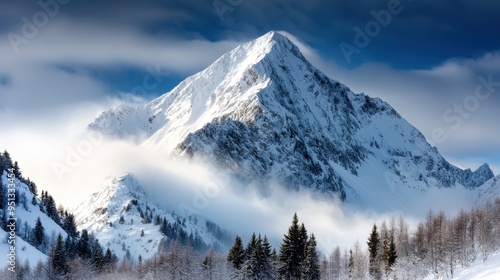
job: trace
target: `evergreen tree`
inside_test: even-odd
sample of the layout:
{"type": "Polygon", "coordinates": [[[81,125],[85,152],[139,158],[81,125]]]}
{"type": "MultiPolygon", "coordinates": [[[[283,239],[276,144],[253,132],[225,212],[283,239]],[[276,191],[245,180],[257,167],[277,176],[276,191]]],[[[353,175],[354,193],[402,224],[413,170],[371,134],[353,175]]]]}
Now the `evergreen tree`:
{"type": "Polygon", "coordinates": [[[32,202],[32,205],[36,206],[37,204],[36,196],[33,196],[32,199],[31,204],[32,202]]]}
{"type": "Polygon", "coordinates": [[[35,195],[33,196],[37,196],[38,194],[38,190],[36,184],[33,182],[28,178],[27,180],[27,184],[31,193],[35,195]]]}
{"type": "Polygon", "coordinates": [[[70,260],[76,257],[77,253],[77,243],[76,238],[73,238],[68,234],[65,240],[64,245],[65,250],[67,258],[70,260]]]}
{"type": "Polygon", "coordinates": [[[308,238],[308,234],[306,229],[303,223],[302,223],[299,228],[299,237],[298,250],[302,252],[303,254],[303,258],[305,258],[307,247],[308,238]]]}
{"type": "Polygon", "coordinates": [[[92,244],[91,250],[92,252],[92,257],[91,259],[92,263],[98,272],[102,272],[102,271],[104,264],[104,257],[103,252],[98,239],[95,239],[92,244]]]}
{"type": "Polygon", "coordinates": [[[58,224],[60,224],[60,220],[57,209],[55,201],[51,195],[48,195],[44,201],[45,210],[48,217],[58,224]]]}
{"type": "Polygon", "coordinates": [[[292,224],[284,238],[280,248],[279,260],[280,264],[278,269],[278,273],[279,279],[300,279],[301,275],[301,265],[303,257],[304,250],[301,246],[302,244],[301,239],[301,235],[298,223],[298,218],[296,212],[293,217],[292,224]]]}
{"type": "Polygon", "coordinates": [[[15,161],[13,166],[14,172],[13,172],[16,178],[22,178],[22,176],[20,168],[17,161],[15,161]]]}
{"type": "Polygon", "coordinates": [[[275,265],[276,263],[276,251],[272,249],[266,236],[265,235],[262,241],[262,252],[264,261],[263,274],[267,279],[275,279],[276,277],[275,265]]]}
{"type": "MultiPolygon", "coordinates": [[[[5,204],[6,200],[6,190],[1,179],[0,180],[0,209],[4,209],[5,204]]],[[[1,177],[1,171],[3,171],[4,170],[0,170],[0,175],[1,177]]]]}
{"type": "Polygon", "coordinates": [[[69,269],[67,261],[67,257],[64,249],[62,237],[60,233],[57,238],[57,242],[56,243],[52,249],[50,256],[50,263],[55,273],[59,275],[64,275],[68,273],[69,269]]]}
{"type": "Polygon", "coordinates": [[[367,246],[368,244],[369,256],[369,274],[375,279],[380,279],[381,277],[380,269],[379,252],[380,240],[376,225],[374,224],[372,231],[368,239],[367,246]]]}
{"type": "Polygon", "coordinates": [[[239,270],[243,267],[242,266],[245,261],[245,251],[243,247],[242,241],[240,236],[237,235],[235,239],[235,243],[229,251],[227,258],[227,260],[231,263],[232,267],[238,270],[239,270]]]}
{"type": "Polygon", "coordinates": [[[33,231],[33,235],[32,239],[33,241],[33,245],[38,248],[40,248],[40,247],[44,241],[45,237],[44,228],[41,221],[40,217],[38,217],[36,223],[35,227],[33,231]]]}
{"type": "Polygon", "coordinates": [[[63,225],[63,229],[72,237],[76,237],[78,232],[77,233],[77,229],[74,216],[73,214],[66,214],[64,220],[63,225]]]}
{"type": "Polygon", "coordinates": [[[395,243],[394,238],[394,234],[392,233],[390,237],[389,243],[388,254],[387,261],[388,259],[387,265],[387,269],[389,270],[393,269],[391,268],[395,265],[398,255],[397,257],[397,252],[395,243]]]}
{"type": "Polygon", "coordinates": [[[264,262],[262,252],[262,241],[260,235],[255,244],[250,252],[244,265],[244,271],[245,279],[257,280],[258,279],[263,279],[262,272],[262,266],[264,262]]]}
{"type": "Polygon", "coordinates": [[[159,215],[156,215],[154,219],[154,225],[160,225],[161,223],[161,219],[159,215]]]}
{"type": "Polygon", "coordinates": [[[307,280],[320,280],[320,271],[319,258],[318,253],[316,249],[316,240],[314,234],[311,235],[307,243],[306,255],[302,265],[302,278],[300,279],[307,280]]]}
{"type": "Polygon", "coordinates": [[[1,171],[5,170],[6,169],[10,169],[12,166],[13,165],[11,157],[9,153],[5,150],[3,154],[3,162],[2,160],[3,169],[1,171]]]}
{"type": "Polygon", "coordinates": [[[248,259],[253,253],[253,249],[254,250],[257,244],[257,238],[255,232],[252,235],[250,240],[248,244],[247,243],[247,248],[245,250],[245,255],[248,259]]]}
{"type": "Polygon", "coordinates": [[[86,229],[85,228],[82,232],[77,248],[78,254],[83,260],[90,260],[92,256],[91,246],[90,242],[90,238],[86,229]]]}
{"type": "Polygon", "coordinates": [[[111,251],[108,247],[104,256],[103,263],[104,267],[107,268],[108,271],[113,271],[115,268],[118,261],[118,260],[117,256],[113,253],[111,251]]]}

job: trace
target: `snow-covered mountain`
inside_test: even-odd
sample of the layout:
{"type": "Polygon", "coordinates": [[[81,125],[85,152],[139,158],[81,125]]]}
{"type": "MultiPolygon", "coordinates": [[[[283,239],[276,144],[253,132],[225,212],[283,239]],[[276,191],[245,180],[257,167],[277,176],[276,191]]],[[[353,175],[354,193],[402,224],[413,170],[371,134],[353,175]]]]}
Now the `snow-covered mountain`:
{"type": "Polygon", "coordinates": [[[142,106],[120,106],[101,115],[89,127],[113,137],[134,139],[143,145],[160,151],[172,157],[193,158],[204,161],[230,172],[245,182],[258,182],[264,185],[274,181],[293,190],[302,187],[335,194],[351,204],[367,208],[398,209],[409,206],[424,193],[433,188],[473,191],[495,175],[486,163],[475,171],[459,169],[443,158],[436,148],[429,145],[423,135],[384,101],[361,94],[355,94],[346,86],[326,76],[307,61],[297,46],[280,33],[270,32],[261,37],[238,47],[224,55],[204,70],[186,79],[171,91],[142,106]]]}
{"type": "Polygon", "coordinates": [[[139,255],[147,259],[167,248],[171,242],[177,240],[182,243],[189,244],[196,249],[203,250],[210,246],[225,250],[234,237],[215,224],[203,218],[192,215],[188,217],[182,217],[174,212],[168,212],[158,205],[143,189],[138,181],[132,174],[127,173],[121,175],[111,176],[106,180],[102,189],[80,205],[74,212],[79,231],[85,229],[94,234],[104,247],[110,248],[120,259],[128,255],[132,260],[136,260],[139,255]]]}

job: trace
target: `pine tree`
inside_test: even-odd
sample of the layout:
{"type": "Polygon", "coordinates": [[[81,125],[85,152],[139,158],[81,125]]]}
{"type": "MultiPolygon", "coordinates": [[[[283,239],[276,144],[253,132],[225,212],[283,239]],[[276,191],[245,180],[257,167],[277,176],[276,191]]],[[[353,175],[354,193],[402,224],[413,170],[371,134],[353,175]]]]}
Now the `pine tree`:
{"type": "Polygon", "coordinates": [[[372,231],[368,239],[367,246],[368,244],[369,256],[369,274],[375,279],[380,279],[381,277],[380,269],[379,256],[379,250],[380,242],[379,235],[377,230],[377,226],[374,224],[372,231]]]}
{"type": "Polygon", "coordinates": [[[107,269],[108,272],[112,272],[116,267],[118,260],[117,256],[113,253],[111,251],[108,247],[104,256],[103,262],[103,266],[107,269]]]}
{"type": "Polygon", "coordinates": [[[303,254],[303,258],[305,258],[307,247],[308,238],[308,234],[306,229],[303,223],[302,223],[299,228],[299,237],[298,250],[302,252],[303,254]]]}
{"type": "Polygon", "coordinates": [[[263,273],[262,268],[264,260],[263,261],[263,256],[262,251],[263,253],[262,242],[260,235],[256,242],[246,260],[243,268],[245,277],[245,279],[257,280],[258,279],[263,279],[263,273]]]}
{"type": "Polygon", "coordinates": [[[245,250],[245,255],[248,259],[253,253],[253,249],[254,250],[257,244],[257,238],[255,232],[252,235],[250,240],[245,250]]]}
{"type": "Polygon", "coordinates": [[[44,241],[45,237],[44,227],[43,226],[40,217],[38,217],[36,223],[35,227],[33,231],[33,236],[32,241],[33,239],[33,245],[38,248],[40,248],[40,247],[44,241]]]}
{"type": "Polygon", "coordinates": [[[39,195],[38,194],[38,190],[36,184],[34,182],[30,181],[29,177],[27,180],[27,184],[31,193],[35,196],[39,195]]]}
{"type": "Polygon", "coordinates": [[[319,258],[318,253],[316,249],[316,240],[314,234],[312,234],[307,242],[307,246],[305,258],[302,265],[302,278],[300,279],[307,280],[320,280],[320,271],[319,258]]]}
{"type": "Polygon", "coordinates": [[[90,240],[90,238],[86,229],[83,229],[82,232],[77,248],[78,254],[83,260],[87,260],[91,259],[92,255],[90,240]]]}
{"type": "Polygon", "coordinates": [[[3,164],[4,169],[8,169],[12,168],[13,165],[11,157],[9,153],[5,150],[4,149],[3,158],[3,164]]]}
{"type": "Polygon", "coordinates": [[[143,229],[141,229],[140,237],[144,237],[145,234],[143,229]]]}
{"type": "Polygon", "coordinates": [[[51,195],[48,195],[44,201],[45,210],[47,214],[48,217],[58,224],[60,224],[60,220],[56,205],[55,201],[51,195]]]}
{"type": "Polygon", "coordinates": [[[280,248],[279,260],[280,264],[278,269],[278,273],[279,279],[300,279],[301,273],[300,268],[304,253],[304,249],[301,247],[302,243],[301,239],[301,235],[298,223],[298,218],[296,212],[293,217],[292,224],[284,238],[280,248]]]}
{"type": "Polygon", "coordinates": [[[103,252],[98,239],[95,239],[92,243],[91,251],[92,255],[91,262],[92,260],[92,263],[98,272],[102,272],[102,271],[104,264],[104,257],[103,252]]]}
{"type": "Polygon", "coordinates": [[[57,238],[57,241],[55,245],[52,249],[50,256],[50,263],[52,267],[56,274],[61,275],[65,275],[68,273],[69,269],[67,261],[67,257],[64,249],[62,237],[60,233],[57,238]]]}
{"type": "Polygon", "coordinates": [[[63,227],[68,234],[72,237],[76,237],[77,235],[78,234],[74,216],[73,214],[67,214],[64,219],[63,226],[63,227]]]}
{"type": "Polygon", "coordinates": [[[242,266],[245,261],[245,251],[243,247],[241,237],[237,235],[235,239],[235,243],[229,251],[227,258],[227,260],[231,263],[232,267],[238,270],[239,270],[243,267],[242,266]]]}
{"type": "MultiPolygon", "coordinates": [[[[6,190],[1,179],[0,180],[0,209],[4,209],[5,204],[6,200],[6,190]]],[[[0,178],[2,174],[1,173],[4,170],[0,170],[0,176],[0,178]]]]}
{"type": "Polygon", "coordinates": [[[276,277],[275,265],[276,261],[276,251],[272,249],[267,238],[267,236],[264,236],[264,238],[262,242],[262,252],[264,260],[263,276],[267,278],[268,279],[275,279],[276,277]]]}
{"type": "Polygon", "coordinates": [[[398,255],[397,257],[397,252],[395,243],[394,238],[394,234],[391,234],[389,242],[388,257],[388,268],[391,269],[395,265],[398,255]]]}
{"type": "Polygon", "coordinates": [[[76,238],[73,238],[68,234],[65,240],[64,245],[65,250],[66,254],[68,260],[72,260],[77,254],[77,243],[76,238]]]}
{"type": "Polygon", "coordinates": [[[22,178],[21,170],[20,169],[19,165],[17,161],[15,161],[13,166],[14,172],[16,178],[22,178]]]}

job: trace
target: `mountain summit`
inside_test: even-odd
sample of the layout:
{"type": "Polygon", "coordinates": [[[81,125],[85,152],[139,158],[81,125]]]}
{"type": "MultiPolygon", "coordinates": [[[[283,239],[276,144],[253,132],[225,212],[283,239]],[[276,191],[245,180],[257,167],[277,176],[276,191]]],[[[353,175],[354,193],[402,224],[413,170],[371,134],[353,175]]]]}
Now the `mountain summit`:
{"type": "Polygon", "coordinates": [[[204,70],[186,79],[171,91],[142,106],[121,106],[103,114],[89,127],[114,137],[133,137],[145,145],[175,157],[193,158],[207,162],[232,173],[245,182],[258,182],[265,185],[273,181],[292,189],[303,187],[339,195],[341,199],[367,207],[381,205],[380,196],[386,195],[394,207],[408,206],[416,194],[434,187],[441,188],[462,187],[473,190],[494,176],[487,164],[474,172],[453,166],[440,155],[436,148],[430,146],[421,133],[398,114],[391,106],[379,99],[351,92],[348,87],[326,76],[307,61],[297,46],[280,33],[270,32],[261,37],[242,45],[225,54],[204,70]]]}

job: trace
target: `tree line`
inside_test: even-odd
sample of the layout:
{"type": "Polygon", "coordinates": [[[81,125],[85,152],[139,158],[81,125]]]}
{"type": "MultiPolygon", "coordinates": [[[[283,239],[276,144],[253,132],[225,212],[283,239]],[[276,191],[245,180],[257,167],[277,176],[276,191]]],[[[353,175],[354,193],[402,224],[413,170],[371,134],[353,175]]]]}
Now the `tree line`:
{"type": "MultiPolygon", "coordinates": [[[[354,279],[421,279],[431,275],[437,278],[453,276],[458,267],[467,267],[476,260],[486,261],[492,254],[500,250],[500,199],[466,210],[462,210],[450,218],[442,211],[437,212],[429,211],[425,219],[411,229],[407,221],[401,216],[378,224],[374,224],[366,239],[366,248],[357,241],[349,247],[340,248],[340,244],[325,254],[318,251],[315,235],[309,234],[304,224],[300,224],[296,214],[292,217],[292,222],[279,247],[278,251],[271,246],[266,235],[253,233],[245,247],[241,237],[237,235],[227,255],[218,247],[206,247],[198,236],[190,235],[178,228],[186,221],[180,218],[173,224],[153,214],[146,206],[145,212],[134,203],[126,207],[137,207],[144,222],[154,223],[165,236],[156,255],[149,259],[126,257],[120,260],[108,249],[104,251],[96,238],[85,230],[77,231],[73,215],[60,207],[56,209],[54,198],[43,190],[40,199],[36,199],[36,185],[28,179],[23,179],[18,164],[12,162],[8,153],[0,153],[0,171],[17,166],[15,171],[34,194],[32,204],[37,206],[68,233],[66,237],[46,233],[39,217],[33,229],[26,223],[18,229],[19,236],[49,256],[46,262],[37,263],[34,267],[28,263],[18,263],[15,279],[224,279],[259,279],[308,280],[323,279],[327,280],[354,279]]],[[[216,235],[227,239],[228,233],[208,221],[207,228],[216,235]]],[[[12,273],[6,269],[0,272],[0,279],[14,279],[12,273]]],[[[122,216],[118,223],[126,223],[122,216]]],[[[5,198],[0,195],[0,202],[5,198]]],[[[3,187],[0,183],[0,194],[3,187]]]]}
{"type": "MultiPolygon", "coordinates": [[[[491,255],[500,249],[500,199],[495,199],[493,202],[468,210],[463,210],[453,217],[447,217],[444,212],[432,212],[412,230],[403,217],[396,218],[374,225],[367,235],[365,248],[358,242],[343,250],[337,245],[328,255],[318,251],[314,234],[309,234],[304,224],[300,224],[297,215],[293,217],[292,222],[277,251],[270,244],[267,236],[254,233],[245,246],[241,237],[237,235],[228,253],[219,252],[211,247],[203,253],[194,249],[188,244],[183,244],[178,240],[171,242],[150,259],[144,260],[141,255],[134,259],[124,258],[120,261],[108,250],[104,254],[96,239],[85,230],[74,243],[62,240],[60,235],[52,247],[47,262],[37,264],[34,269],[27,264],[18,264],[21,270],[16,279],[210,279],[284,279],[289,280],[344,279],[421,279],[433,274],[436,278],[452,276],[458,267],[467,267],[476,260],[486,261],[491,255]]],[[[9,279],[2,276],[12,273],[6,270],[0,273],[0,279],[9,279]]]]}
{"type": "Polygon", "coordinates": [[[468,268],[475,260],[486,261],[493,254],[500,250],[500,198],[496,198],[491,202],[477,206],[469,210],[461,210],[456,215],[449,217],[442,211],[437,212],[429,211],[425,219],[417,224],[415,229],[411,230],[409,224],[403,217],[393,218],[388,222],[384,220],[378,228],[375,224],[367,239],[367,249],[363,249],[359,241],[347,249],[341,249],[339,245],[327,255],[323,256],[321,262],[321,279],[333,280],[346,279],[422,279],[432,274],[437,279],[445,277],[453,277],[457,268],[468,268]]]}

